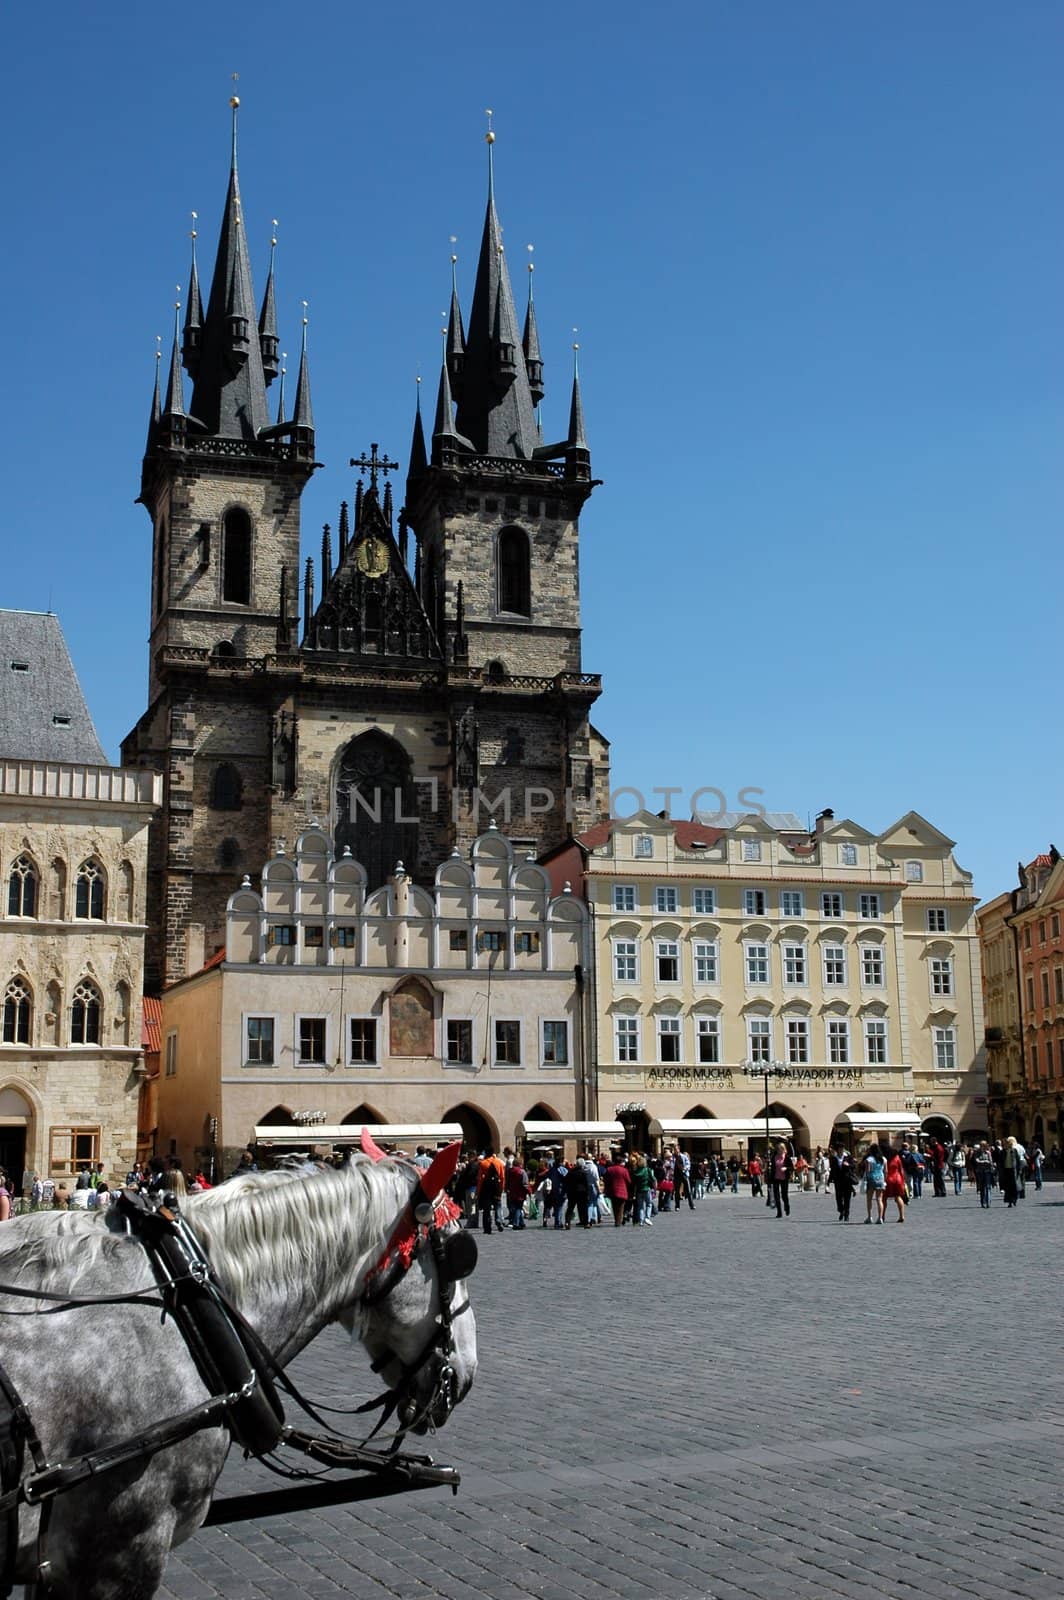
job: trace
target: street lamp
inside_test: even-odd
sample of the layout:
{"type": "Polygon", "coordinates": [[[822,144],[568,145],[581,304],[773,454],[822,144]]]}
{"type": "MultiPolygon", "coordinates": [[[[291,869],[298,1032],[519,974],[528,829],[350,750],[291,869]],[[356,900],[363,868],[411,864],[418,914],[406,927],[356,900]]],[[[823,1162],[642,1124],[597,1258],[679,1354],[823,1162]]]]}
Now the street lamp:
{"type": "Polygon", "coordinates": [[[932,1096],[913,1096],[907,1099],[904,1104],[905,1109],[914,1113],[920,1120],[921,1124],[919,1132],[923,1134],[922,1123],[923,1114],[932,1104],[932,1096]]]}
{"type": "Polygon", "coordinates": [[[790,1067],[782,1061],[754,1061],[748,1058],[740,1063],[740,1071],[749,1079],[762,1078],[764,1085],[765,1152],[766,1204],[770,1208],[773,1204],[769,1169],[771,1158],[770,1123],[769,1110],[769,1077],[788,1079],[793,1075],[790,1067]]]}

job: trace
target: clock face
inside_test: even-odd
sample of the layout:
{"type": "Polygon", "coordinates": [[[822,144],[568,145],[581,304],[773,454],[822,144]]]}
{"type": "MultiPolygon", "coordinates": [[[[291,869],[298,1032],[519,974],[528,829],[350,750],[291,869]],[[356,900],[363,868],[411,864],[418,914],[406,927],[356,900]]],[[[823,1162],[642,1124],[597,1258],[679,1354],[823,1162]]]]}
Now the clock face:
{"type": "Polygon", "coordinates": [[[389,569],[389,559],[387,547],[384,541],[373,536],[369,536],[360,542],[355,553],[357,566],[365,576],[375,579],[382,577],[389,569]]]}

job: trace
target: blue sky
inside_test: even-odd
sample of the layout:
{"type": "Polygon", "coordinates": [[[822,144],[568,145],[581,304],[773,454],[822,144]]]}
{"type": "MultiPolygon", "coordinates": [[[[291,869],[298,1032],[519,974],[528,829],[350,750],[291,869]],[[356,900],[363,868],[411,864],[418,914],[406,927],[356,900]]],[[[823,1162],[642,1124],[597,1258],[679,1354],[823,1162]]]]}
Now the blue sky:
{"type": "Polygon", "coordinates": [[[912,806],[951,835],[986,898],[1012,883],[1017,859],[1064,841],[1058,709],[1064,392],[1064,114],[1059,89],[1064,10],[1052,0],[658,4],[412,5],[380,15],[339,3],[84,7],[20,8],[9,18],[2,120],[8,165],[2,262],[5,605],[58,611],[108,754],[144,709],[150,535],[136,497],[157,333],[168,341],[175,284],[187,282],[189,211],[197,209],[204,265],[213,255],[227,172],[229,73],[240,72],[242,191],[259,293],[273,216],[280,218],[278,276],[283,341],[295,351],[301,298],[308,300],[320,471],[304,496],[304,553],[353,487],[347,459],[375,440],[405,464],[418,365],[432,403],[453,233],[467,308],[484,207],[484,107],[495,108],[498,201],[515,280],[533,241],[549,432],[563,429],[575,325],[597,489],[581,523],[585,665],[607,681],[595,720],[612,742],[616,785],[761,789],[770,809],[834,810],[878,831],[912,806]]]}

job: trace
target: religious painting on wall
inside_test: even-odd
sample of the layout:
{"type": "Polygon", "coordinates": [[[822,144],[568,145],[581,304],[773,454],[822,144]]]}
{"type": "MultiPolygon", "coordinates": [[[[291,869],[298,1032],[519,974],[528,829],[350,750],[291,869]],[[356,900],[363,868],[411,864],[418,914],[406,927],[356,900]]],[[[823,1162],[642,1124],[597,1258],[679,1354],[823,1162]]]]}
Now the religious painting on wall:
{"type": "Polygon", "coordinates": [[[392,1057],[432,1057],[435,1053],[433,1004],[431,996],[419,983],[406,983],[393,994],[390,1001],[390,1053],[392,1057]]]}

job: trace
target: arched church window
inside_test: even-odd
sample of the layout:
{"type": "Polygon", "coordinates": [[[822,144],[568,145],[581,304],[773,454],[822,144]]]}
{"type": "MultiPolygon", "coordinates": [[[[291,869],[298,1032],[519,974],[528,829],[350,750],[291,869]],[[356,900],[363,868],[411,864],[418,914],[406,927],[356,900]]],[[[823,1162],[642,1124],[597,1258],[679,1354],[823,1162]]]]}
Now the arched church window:
{"type": "Polygon", "coordinates": [[[105,913],[105,879],[102,867],[96,859],[90,858],[81,864],[78,871],[76,886],[75,916],[80,919],[103,920],[105,913]]]}
{"type": "Polygon", "coordinates": [[[9,880],[8,915],[19,917],[36,917],[39,877],[35,864],[27,854],[21,854],[13,864],[9,880]]]}
{"type": "Polygon", "coordinates": [[[239,772],[232,763],[220,763],[212,773],[209,803],[211,810],[232,811],[240,810],[242,805],[242,784],[239,772]]]}
{"type": "Polygon", "coordinates": [[[378,729],[372,729],[353,740],[343,752],[338,770],[335,800],[336,827],[335,840],[336,853],[341,855],[345,844],[367,872],[369,889],[380,887],[391,875],[399,859],[411,868],[418,860],[418,822],[407,820],[416,817],[416,798],[411,778],[411,760],[399,743],[378,729]]]}
{"type": "Polygon", "coordinates": [[[497,546],[498,576],[498,605],[500,611],[528,617],[531,612],[530,585],[530,551],[528,538],[522,530],[517,528],[505,528],[499,534],[497,546]]]}
{"type": "Polygon", "coordinates": [[[26,1044],[30,1042],[32,1011],[32,995],[28,985],[22,978],[16,977],[10,981],[5,992],[3,1018],[3,1043],[8,1044],[26,1044]]]}
{"type": "Polygon", "coordinates": [[[235,647],[232,641],[228,640],[220,640],[212,648],[212,656],[218,659],[226,659],[233,658],[236,653],[235,647]]]}
{"type": "Polygon", "coordinates": [[[75,988],[71,1014],[71,1043],[98,1045],[100,1041],[101,1005],[99,992],[91,981],[84,979],[75,988]]]}
{"type": "Polygon", "coordinates": [[[164,610],[166,590],[167,538],[167,525],[165,517],[161,517],[157,528],[155,557],[156,562],[155,579],[155,608],[157,617],[164,610]]]}
{"type": "Polygon", "coordinates": [[[236,506],[226,513],[223,526],[223,552],[222,597],[225,601],[246,605],[251,601],[251,563],[252,531],[250,518],[245,510],[236,506]]]}

